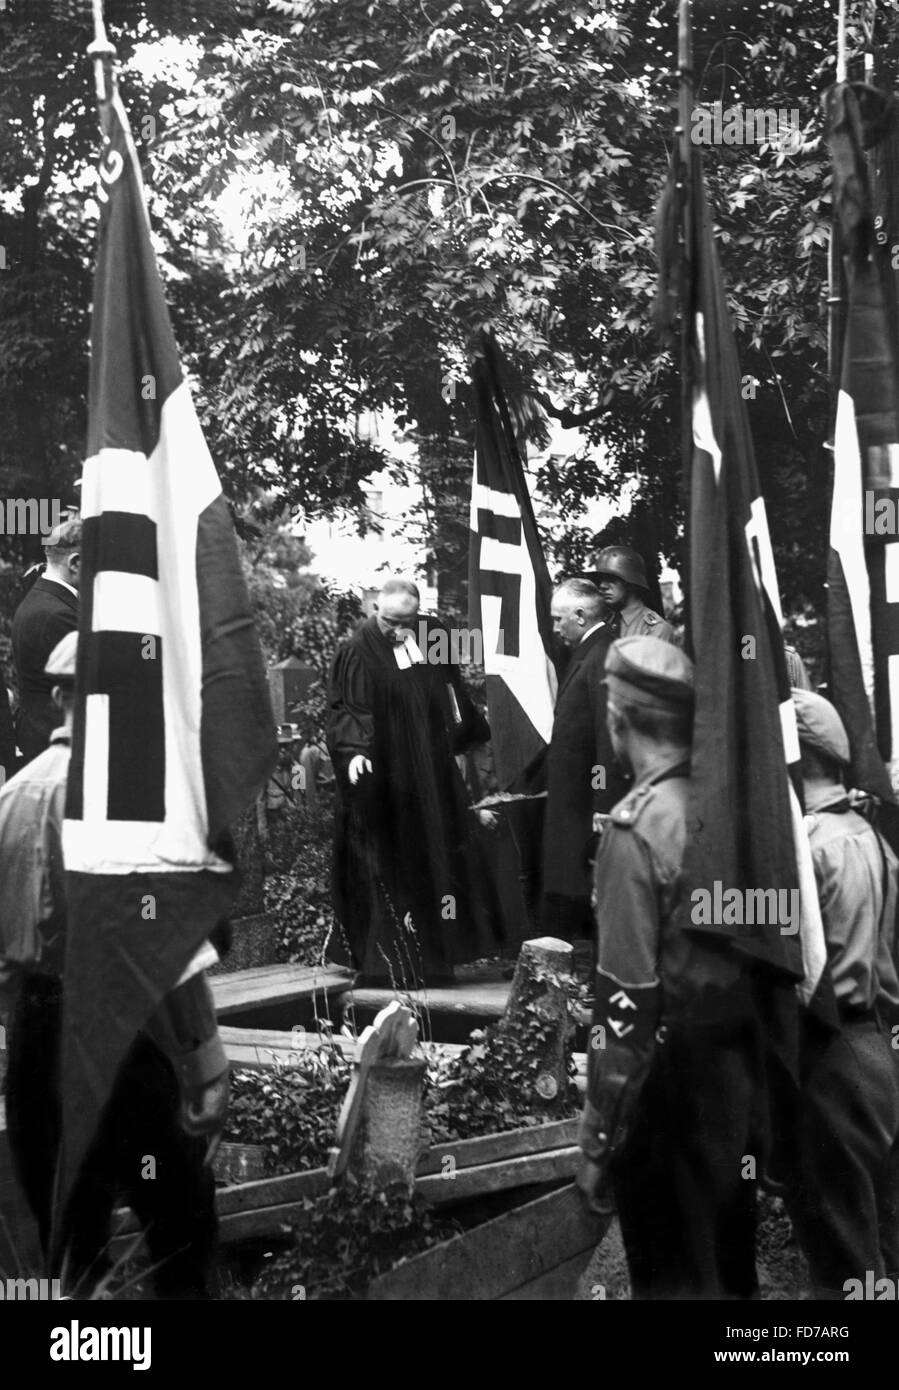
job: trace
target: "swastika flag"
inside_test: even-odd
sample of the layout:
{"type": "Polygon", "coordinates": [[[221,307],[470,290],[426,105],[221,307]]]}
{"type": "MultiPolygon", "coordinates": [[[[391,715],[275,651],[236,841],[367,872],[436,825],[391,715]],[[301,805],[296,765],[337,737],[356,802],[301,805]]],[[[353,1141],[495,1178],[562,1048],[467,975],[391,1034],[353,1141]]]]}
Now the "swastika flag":
{"type": "Polygon", "coordinates": [[[274,722],[259,648],[227,506],[183,376],[152,245],[138,161],[125,114],[110,71],[100,109],[103,140],[98,186],[101,215],[92,318],[88,448],[82,483],[83,550],[76,704],[63,841],[69,907],[62,1058],[64,1117],[61,1197],[70,1192],[124,1054],[163,996],[187,973],[210,932],[230,908],[236,878],[230,858],[228,828],[264,785],[276,761],[274,722]]]}
{"type": "MultiPolygon", "coordinates": [[[[850,737],[852,783],[895,805],[899,782],[899,538],[892,520],[899,491],[899,313],[899,283],[894,254],[899,217],[899,133],[892,95],[865,89],[863,104],[853,86],[838,83],[825,94],[827,132],[832,156],[834,199],[834,255],[843,259],[847,299],[834,351],[839,377],[834,434],[834,470],[828,563],[828,625],[831,693],[850,737]]],[[[895,838],[896,814],[887,817],[895,838]]]]}
{"type": "Polygon", "coordinates": [[[506,398],[499,378],[498,352],[491,339],[484,338],[484,356],[475,363],[473,384],[476,415],[476,456],[471,499],[469,597],[471,628],[482,632],[486,687],[497,780],[501,791],[528,792],[538,790],[546,751],[551,737],[557,682],[552,656],[551,585],[506,398]]]}

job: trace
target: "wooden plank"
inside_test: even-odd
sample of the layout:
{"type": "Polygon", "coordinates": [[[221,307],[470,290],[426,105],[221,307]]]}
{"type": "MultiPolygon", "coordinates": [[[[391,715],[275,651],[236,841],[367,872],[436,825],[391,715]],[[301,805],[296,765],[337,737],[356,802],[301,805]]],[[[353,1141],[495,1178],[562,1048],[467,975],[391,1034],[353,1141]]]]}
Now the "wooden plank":
{"type": "Polygon", "coordinates": [[[293,1203],[302,1203],[303,1199],[317,1197],[327,1192],[332,1185],[326,1168],[322,1167],[300,1173],[282,1175],[221,1189],[216,1195],[216,1210],[221,1218],[238,1212],[279,1207],[293,1203]]]}
{"type": "Polygon", "coordinates": [[[339,1050],[352,1052],[356,1046],[356,1039],[335,1031],[332,1035],[298,1027],[295,1031],[241,1027],[221,1022],[219,1026],[219,1034],[224,1046],[244,1046],[267,1051],[296,1051],[298,1047],[316,1049],[333,1045],[339,1050]]]}
{"type": "MultiPolygon", "coordinates": [[[[477,1150],[469,1146],[465,1165],[458,1167],[454,1178],[441,1176],[442,1169],[424,1174],[417,1179],[416,1190],[435,1205],[536,1182],[568,1176],[575,1170],[579,1149],[568,1144],[541,1152],[527,1153],[504,1162],[471,1163],[477,1150]]],[[[303,1172],[259,1179],[219,1189],[216,1193],[216,1210],[221,1220],[231,1215],[252,1211],[269,1212],[264,1229],[277,1229],[287,1209],[301,1211],[304,1199],[317,1197],[328,1191],[332,1183],[324,1167],[303,1172]]],[[[566,1121],[540,1128],[545,1133],[533,1136],[548,1145],[570,1135],[578,1121],[566,1121]]],[[[482,1145],[481,1153],[490,1151],[485,1147],[496,1140],[511,1139],[515,1147],[522,1141],[523,1131],[512,1131],[509,1135],[487,1136],[485,1140],[463,1141],[466,1146],[482,1145]]],[[[138,1230],[137,1219],[126,1207],[118,1212],[117,1234],[129,1234],[138,1230]]]]}
{"type": "Polygon", "coordinates": [[[595,1251],[591,1248],[580,1252],[553,1269],[513,1291],[503,1295],[500,1301],[575,1301],[579,1283],[589,1266],[595,1251]]]}
{"type": "MultiPolygon", "coordinates": [[[[268,1070],[292,1063],[281,1057],[282,1053],[297,1053],[298,1042],[302,1042],[302,1049],[319,1049],[334,1046],[349,1060],[356,1058],[357,1040],[342,1033],[324,1034],[305,1030],[302,1036],[282,1030],[246,1028],[220,1023],[219,1032],[228,1057],[234,1064],[252,1069],[268,1070]]],[[[458,1057],[465,1051],[468,1043],[426,1042],[421,1045],[426,1056],[433,1060],[458,1057]]],[[[574,1052],[573,1056],[576,1070],[575,1083],[583,1092],[585,1082],[587,1061],[585,1053],[574,1052]]]]}
{"type": "MultiPolygon", "coordinates": [[[[224,1245],[243,1239],[278,1235],[286,1224],[303,1222],[307,1219],[302,1199],[321,1195],[329,1189],[330,1181],[326,1170],[313,1170],[308,1173],[224,1189],[217,1193],[216,1205],[219,1218],[219,1239],[224,1245]]],[[[493,1164],[459,1171],[454,1180],[445,1180],[436,1175],[417,1180],[416,1190],[435,1206],[529,1184],[552,1181],[572,1176],[576,1169],[580,1150],[573,1148],[526,1156],[501,1164],[493,1164]]],[[[137,1230],[133,1217],[126,1230],[137,1230]]]]}
{"type": "MultiPolygon", "coordinates": [[[[308,1222],[309,1217],[301,1203],[289,1202],[285,1204],[220,1214],[218,1236],[219,1244],[224,1246],[248,1239],[289,1235],[290,1227],[301,1227],[308,1222]]],[[[116,1226],[116,1233],[110,1243],[113,1259],[121,1257],[132,1244],[139,1225],[132,1213],[128,1210],[126,1219],[116,1226]]]]}
{"type": "Polygon", "coordinates": [[[289,964],[265,966],[209,977],[218,1016],[225,1017],[252,1007],[285,1003],[296,1000],[344,994],[352,977],[350,972],[339,967],[331,966],[320,968],[289,964]]]}
{"type": "Polygon", "coordinates": [[[366,1297],[373,1301],[497,1300],[598,1244],[609,1222],[586,1215],[573,1185],[539,1198],[403,1262],[371,1283],[366,1297]]]}
{"type": "Polygon", "coordinates": [[[574,1118],[458,1141],[448,1141],[432,1145],[423,1155],[417,1169],[419,1176],[445,1172],[448,1166],[457,1170],[496,1161],[506,1160],[522,1155],[567,1147],[576,1142],[580,1119],[574,1118]]]}
{"type": "Polygon", "coordinates": [[[345,992],[340,999],[345,1011],[351,1003],[357,1008],[378,1011],[397,998],[431,1014],[444,1013],[494,1018],[502,1017],[511,987],[510,981],[504,980],[462,982],[450,987],[396,992],[390,989],[363,988],[345,992]]]}
{"type": "Polygon", "coordinates": [[[430,1175],[416,1179],[416,1192],[435,1206],[535,1183],[547,1182],[573,1176],[577,1169],[581,1149],[576,1145],[567,1148],[520,1156],[504,1162],[489,1164],[457,1170],[455,1175],[430,1175]]]}
{"type": "Polygon", "coordinates": [[[302,1228],[311,1219],[302,1206],[295,1203],[289,1203],[281,1206],[230,1213],[220,1219],[218,1237],[221,1244],[226,1245],[249,1239],[289,1235],[292,1228],[302,1228]]]}
{"type": "MultiPolygon", "coordinates": [[[[291,1044],[291,1034],[281,1035],[288,1041],[274,1045],[237,1040],[229,1041],[224,1037],[225,1029],[219,1028],[227,1058],[234,1067],[255,1071],[278,1071],[301,1063],[304,1052],[308,1050],[318,1051],[326,1050],[333,1045],[326,1035],[306,1033],[301,1047],[295,1041],[291,1044]]],[[[347,1061],[352,1062],[356,1056],[357,1046],[355,1039],[345,1037],[333,1043],[335,1048],[347,1061]]],[[[233,1035],[244,1030],[229,1027],[228,1032],[233,1035]]]]}
{"type": "MultiPolygon", "coordinates": [[[[327,1034],[310,1031],[292,1033],[280,1030],[243,1028],[220,1023],[219,1033],[229,1060],[236,1066],[252,1070],[269,1071],[296,1064],[303,1051],[334,1048],[348,1061],[355,1060],[358,1050],[358,1040],[341,1033],[327,1034]]],[[[430,1042],[422,1045],[425,1056],[431,1060],[455,1058],[466,1050],[467,1044],[430,1042]]]]}

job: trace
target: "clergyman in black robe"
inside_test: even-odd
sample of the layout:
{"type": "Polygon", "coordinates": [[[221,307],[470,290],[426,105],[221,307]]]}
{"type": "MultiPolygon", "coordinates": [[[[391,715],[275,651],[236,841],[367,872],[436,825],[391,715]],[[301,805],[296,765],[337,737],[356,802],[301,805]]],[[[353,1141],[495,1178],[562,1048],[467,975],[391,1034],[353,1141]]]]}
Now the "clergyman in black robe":
{"type": "Polygon", "coordinates": [[[407,988],[450,982],[453,964],[476,956],[477,946],[468,857],[470,826],[466,789],[454,756],[489,738],[489,728],[466,694],[448,630],[431,619],[418,619],[419,590],[406,580],[388,580],[380,592],[376,611],[336,653],[330,679],[327,739],[338,788],[333,867],[334,906],[362,979],[407,988]]]}

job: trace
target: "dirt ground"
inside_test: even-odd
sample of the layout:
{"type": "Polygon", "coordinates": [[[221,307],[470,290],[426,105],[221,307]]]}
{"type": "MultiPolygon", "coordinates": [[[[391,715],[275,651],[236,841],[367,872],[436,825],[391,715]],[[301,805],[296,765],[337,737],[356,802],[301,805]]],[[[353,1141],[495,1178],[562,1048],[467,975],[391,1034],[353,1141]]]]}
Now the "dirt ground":
{"type": "MultiPolygon", "coordinates": [[[[757,1266],[762,1299],[795,1301],[804,1298],[807,1288],[807,1274],[805,1262],[795,1242],[789,1220],[780,1200],[763,1193],[759,1197],[757,1239],[757,1266]]],[[[580,1282],[576,1301],[627,1300],[630,1296],[626,1259],[617,1220],[614,1220],[580,1282]]]]}

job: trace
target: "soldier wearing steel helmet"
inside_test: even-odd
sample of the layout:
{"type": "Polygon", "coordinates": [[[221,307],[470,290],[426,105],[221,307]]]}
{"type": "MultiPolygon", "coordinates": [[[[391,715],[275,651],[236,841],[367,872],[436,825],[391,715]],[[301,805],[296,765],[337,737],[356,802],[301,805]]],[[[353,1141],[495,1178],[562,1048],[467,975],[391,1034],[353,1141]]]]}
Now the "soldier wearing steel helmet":
{"type": "Polygon", "coordinates": [[[617,637],[653,636],[675,644],[675,635],[672,628],[662,617],[647,606],[644,600],[649,587],[643,560],[637,551],[628,546],[607,546],[598,553],[595,560],[595,582],[606,605],[611,612],[610,622],[617,637]]]}

